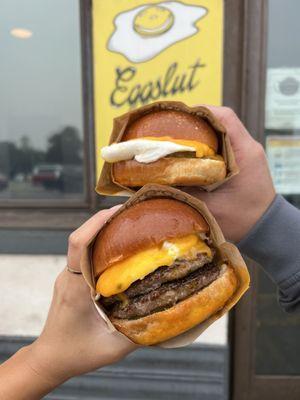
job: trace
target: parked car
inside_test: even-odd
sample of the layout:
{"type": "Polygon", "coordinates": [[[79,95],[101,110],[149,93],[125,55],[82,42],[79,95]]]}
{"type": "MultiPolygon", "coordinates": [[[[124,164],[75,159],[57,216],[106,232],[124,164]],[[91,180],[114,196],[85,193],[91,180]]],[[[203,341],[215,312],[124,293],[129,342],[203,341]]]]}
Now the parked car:
{"type": "Polygon", "coordinates": [[[3,190],[7,188],[8,186],[8,180],[7,176],[1,173],[0,174],[0,190],[3,190]]]}
{"type": "Polygon", "coordinates": [[[32,177],[32,184],[37,185],[41,185],[47,189],[56,189],[63,190],[63,179],[62,181],[63,166],[59,164],[41,164],[36,166],[33,170],[32,177]]]}
{"type": "Polygon", "coordinates": [[[77,165],[45,164],[40,164],[35,167],[32,174],[31,180],[34,185],[41,185],[47,189],[54,189],[59,190],[63,192],[70,193],[81,193],[83,190],[83,168],[81,165],[77,165]]]}

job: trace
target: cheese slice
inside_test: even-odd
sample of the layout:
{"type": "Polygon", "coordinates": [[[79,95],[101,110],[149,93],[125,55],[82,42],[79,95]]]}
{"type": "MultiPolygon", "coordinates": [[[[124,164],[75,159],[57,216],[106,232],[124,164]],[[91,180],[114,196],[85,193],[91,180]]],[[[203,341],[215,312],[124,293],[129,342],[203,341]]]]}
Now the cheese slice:
{"type": "Polygon", "coordinates": [[[175,139],[169,136],[166,136],[156,137],[147,136],[145,137],[140,138],[146,140],[163,141],[167,141],[180,145],[194,148],[196,152],[196,156],[197,158],[201,158],[207,156],[213,156],[215,155],[215,151],[206,144],[197,141],[185,139],[175,139]]]}
{"type": "Polygon", "coordinates": [[[97,282],[96,291],[106,297],[123,292],[134,282],[143,278],[161,266],[170,266],[176,259],[184,256],[186,258],[194,258],[197,253],[204,253],[211,257],[212,256],[211,249],[195,234],[191,234],[184,237],[163,242],[162,244],[140,252],[126,259],[111,266],[102,273],[97,282]]]}

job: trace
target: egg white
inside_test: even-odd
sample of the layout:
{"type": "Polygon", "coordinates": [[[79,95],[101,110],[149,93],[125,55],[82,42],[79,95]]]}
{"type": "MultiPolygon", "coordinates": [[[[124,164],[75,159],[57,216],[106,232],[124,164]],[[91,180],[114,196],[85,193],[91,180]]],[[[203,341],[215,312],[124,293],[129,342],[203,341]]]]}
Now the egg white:
{"type": "Polygon", "coordinates": [[[187,38],[197,33],[198,29],[194,24],[201,18],[203,18],[208,12],[206,8],[200,6],[188,5],[175,1],[163,2],[155,5],[164,7],[170,10],[174,16],[174,22],[172,27],[166,32],[154,37],[143,37],[134,30],[134,19],[139,12],[150,5],[142,5],[131,10],[120,13],[114,20],[115,26],[115,30],[110,38],[108,42],[108,50],[115,52],[120,53],[126,57],[129,61],[136,63],[144,62],[153,58],[168,47],[179,41],[187,38]]]}
{"type": "Polygon", "coordinates": [[[114,143],[101,149],[101,155],[104,160],[111,163],[134,159],[141,163],[149,163],[157,161],[159,159],[171,154],[184,151],[195,152],[195,148],[191,146],[187,146],[168,141],[161,141],[142,139],[134,139],[123,142],[114,143]]]}

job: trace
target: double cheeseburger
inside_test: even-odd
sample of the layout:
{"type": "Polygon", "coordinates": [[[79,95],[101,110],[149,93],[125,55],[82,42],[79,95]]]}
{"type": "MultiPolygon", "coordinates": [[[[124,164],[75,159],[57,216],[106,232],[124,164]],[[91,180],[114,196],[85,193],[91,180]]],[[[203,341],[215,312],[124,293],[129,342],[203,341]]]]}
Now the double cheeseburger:
{"type": "Polygon", "coordinates": [[[226,165],[221,154],[221,145],[218,140],[217,133],[210,123],[200,116],[183,111],[175,110],[161,110],[148,112],[127,126],[120,143],[114,143],[101,149],[101,156],[107,162],[112,164],[112,180],[121,186],[134,188],[143,186],[148,183],[178,186],[192,186],[199,185],[203,186],[222,181],[226,175],[226,165]]]}
{"type": "Polygon", "coordinates": [[[209,226],[200,213],[190,206],[177,200],[164,198],[156,198],[142,201],[124,210],[110,221],[98,235],[94,243],[92,257],[94,275],[96,279],[96,290],[100,295],[100,303],[116,328],[137,344],[152,345],[174,337],[190,329],[221,310],[238,288],[238,279],[232,267],[220,259],[210,237],[209,226]]]}

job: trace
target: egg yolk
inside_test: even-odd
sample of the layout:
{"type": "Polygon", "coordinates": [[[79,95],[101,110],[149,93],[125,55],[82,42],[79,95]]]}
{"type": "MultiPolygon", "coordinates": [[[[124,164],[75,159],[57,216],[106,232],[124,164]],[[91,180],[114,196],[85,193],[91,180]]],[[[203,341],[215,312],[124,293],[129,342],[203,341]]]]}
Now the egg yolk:
{"type": "Polygon", "coordinates": [[[146,136],[146,137],[139,138],[141,139],[159,141],[169,141],[178,144],[195,148],[196,152],[196,156],[197,158],[201,158],[207,156],[215,156],[215,151],[206,144],[196,141],[192,140],[180,139],[175,139],[169,136],[165,136],[157,137],[146,136]]]}
{"type": "Polygon", "coordinates": [[[179,238],[166,241],[161,244],[140,252],[120,262],[116,263],[104,271],[98,279],[96,287],[97,292],[106,297],[114,295],[123,292],[134,282],[143,278],[161,266],[170,266],[176,259],[184,256],[187,259],[195,257],[197,253],[205,253],[210,257],[212,256],[211,249],[195,234],[192,234],[179,238]]]}
{"type": "Polygon", "coordinates": [[[138,13],[134,20],[134,29],[142,35],[146,35],[155,36],[163,33],[169,30],[172,25],[174,21],[174,17],[171,11],[165,7],[157,6],[149,6],[142,10],[138,13]]]}

